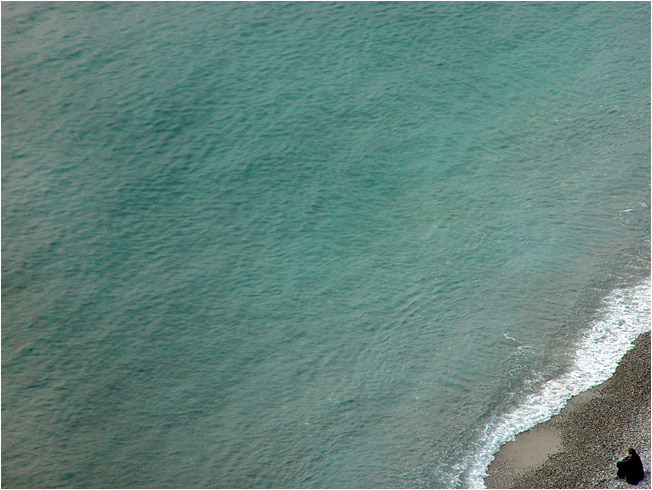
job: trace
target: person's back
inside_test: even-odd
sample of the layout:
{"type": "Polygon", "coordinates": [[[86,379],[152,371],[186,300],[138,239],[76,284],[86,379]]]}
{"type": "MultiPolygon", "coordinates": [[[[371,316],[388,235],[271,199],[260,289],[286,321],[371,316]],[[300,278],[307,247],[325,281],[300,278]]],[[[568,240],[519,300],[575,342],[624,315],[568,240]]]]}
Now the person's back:
{"type": "Polygon", "coordinates": [[[620,478],[625,478],[628,483],[635,485],[644,479],[644,472],[642,463],[639,456],[633,448],[629,448],[627,451],[627,457],[617,463],[618,470],[617,475],[620,478]]]}

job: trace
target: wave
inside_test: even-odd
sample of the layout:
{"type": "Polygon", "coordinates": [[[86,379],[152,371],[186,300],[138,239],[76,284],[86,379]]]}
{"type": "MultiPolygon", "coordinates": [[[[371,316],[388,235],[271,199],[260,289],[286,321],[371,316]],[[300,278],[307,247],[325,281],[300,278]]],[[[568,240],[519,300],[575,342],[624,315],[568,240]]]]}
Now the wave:
{"type": "Polygon", "coordinates": [[[496,417],[486,426],[478,442],[478,450],[459,469],[459,483],[466,487],[475,488],[484,488],[484,478],[491,462],[502,445],[515,439],[516,435],[527,430],[559,413],[570,398],[605,381],[613,375],[619,362],[639,335],[650,330],[650,290],[651,282],[649,278],[642,283],[630,288],[613,290],[603,301],[603,305],[590,329],[579,342],[572,369],[564,375],[546,382],[537,393],[529,395],[524,402],[512,411],[496,417]]]}

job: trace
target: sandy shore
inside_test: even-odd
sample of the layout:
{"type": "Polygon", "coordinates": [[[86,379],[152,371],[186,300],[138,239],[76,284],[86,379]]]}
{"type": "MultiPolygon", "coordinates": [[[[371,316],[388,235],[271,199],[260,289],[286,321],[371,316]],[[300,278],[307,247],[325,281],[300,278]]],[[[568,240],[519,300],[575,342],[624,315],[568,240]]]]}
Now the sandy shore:
{"type": "Polygon", "coordinates": [[[650,332],[639,336],[632,348],[623,358],[613,376],[602,384],[571,399],[560,414],[528,431],[518,435],[515,440],[502,446],[489,468],[485,483],[488,488],[651,488],[650,469],[650,332]],[[615,477],[615,463],[624,457],[627,447],[635,447],[641,456],[647,477],[635,487],[615,477]]]}

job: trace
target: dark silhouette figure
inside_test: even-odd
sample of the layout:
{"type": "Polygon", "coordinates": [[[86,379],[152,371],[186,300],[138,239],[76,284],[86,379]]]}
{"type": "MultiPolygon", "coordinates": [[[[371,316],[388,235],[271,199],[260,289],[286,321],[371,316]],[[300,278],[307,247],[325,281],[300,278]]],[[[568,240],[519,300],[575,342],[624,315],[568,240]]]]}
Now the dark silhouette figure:
{"type": "Polygon", "coordinates": [[[632,447],[627,450],[627,457],[617,463],[618,470],[616,475],[620,478],[624,478],[630,484],[635,485],[644,479],[644,472],[642,463],[640,457],[632,447]]]}

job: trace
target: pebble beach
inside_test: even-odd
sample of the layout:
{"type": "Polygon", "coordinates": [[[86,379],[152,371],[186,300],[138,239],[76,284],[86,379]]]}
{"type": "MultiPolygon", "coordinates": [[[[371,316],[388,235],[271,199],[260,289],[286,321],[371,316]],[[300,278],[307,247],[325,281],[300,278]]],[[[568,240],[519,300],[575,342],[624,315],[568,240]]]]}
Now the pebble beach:
{"type": "Polygon", "coordinates": [[[502,446],[489,468],[485,482],[486,488],[650,488],[650,332],[646,332],[636,340],[632,349],[624,356],[612,377],[605,382],[571,399],[562,411],[548,421],[518,435],[515,440],[502,446]],[[635,447],[642,459],[646,477],[635,487],[616,477],[616,462],[624,458],[627,447],[635,447]]]}
{"type": "Polygon", "coordinates": [[[578,394],[607,380],[640,334],[650,329],[650,121],[651,2],[0,2],[2,65],[2,171],[1,488],[482,488],[490,464],[502,446],[503,468],[493,486],[590,486],[569,476],[578,464],[593,486],[612,486],[612,468],[649,422],[641,393],[588,391],[570,404],[590,404],[586,416],[541,426],[578,394]],[[585,434],[603,431],[608,444],[580,440],[585,434]],[[546,473],[551,456],[571,466],[561,477],[559,461],[546,473]]]}

